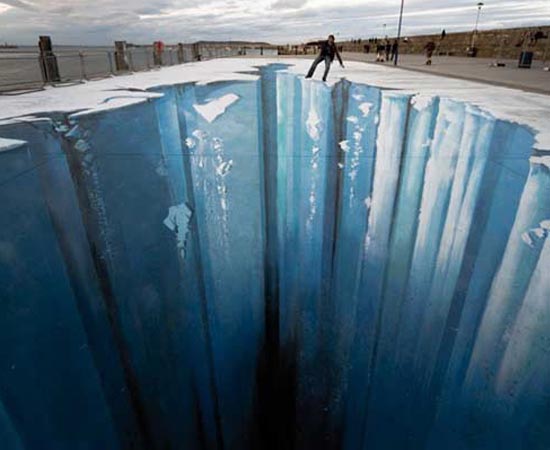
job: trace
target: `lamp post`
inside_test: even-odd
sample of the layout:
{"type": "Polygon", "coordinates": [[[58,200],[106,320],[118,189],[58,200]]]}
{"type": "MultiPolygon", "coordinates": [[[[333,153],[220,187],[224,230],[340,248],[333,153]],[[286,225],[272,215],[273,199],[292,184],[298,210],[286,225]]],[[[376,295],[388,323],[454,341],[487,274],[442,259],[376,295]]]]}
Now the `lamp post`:
{"type": "Polygon", "coordinates": [[[404,7],[404,0],[401,0],[401,4],[399,18],[397,36],[397,45],[396,52],[394,58],[394,64],[396,67],[398,63],[399,51],[400,42],[402,27],[402,23],[404,7]]]}
{"type": "Polygon", "coordinates": [[[477,36],[478,30],[479,21],[481,13],[481,10],[484,5],[484,3],[480,2],[477,5],[478,10],[477,13],[476,20],[472,36],[471,45],[472,52],[475,47],[475,41],[477,36]]]}

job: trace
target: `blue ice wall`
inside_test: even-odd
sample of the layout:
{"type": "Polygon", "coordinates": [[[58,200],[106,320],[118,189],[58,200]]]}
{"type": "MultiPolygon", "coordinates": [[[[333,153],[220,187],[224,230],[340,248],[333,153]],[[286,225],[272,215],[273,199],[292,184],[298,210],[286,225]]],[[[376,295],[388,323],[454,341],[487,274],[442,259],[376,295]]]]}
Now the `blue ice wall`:
{"type": "Polygon", "coordinates": [[[394,449],[546,449],[550,447],[550,357],[550,286],[548,282],[550,211],[550,170],[542,158],[533,158],[533,137],[528,128],[499,120],[476,107],[446,98],[424,98],[345,81],[329,86],[286,73],[282,64],[259,68],[257,81],[167,86],[156,90],[162,97],[119,109],[16,120],[0,125],[0,151],[0,441],[5,449],[394,449]]]}

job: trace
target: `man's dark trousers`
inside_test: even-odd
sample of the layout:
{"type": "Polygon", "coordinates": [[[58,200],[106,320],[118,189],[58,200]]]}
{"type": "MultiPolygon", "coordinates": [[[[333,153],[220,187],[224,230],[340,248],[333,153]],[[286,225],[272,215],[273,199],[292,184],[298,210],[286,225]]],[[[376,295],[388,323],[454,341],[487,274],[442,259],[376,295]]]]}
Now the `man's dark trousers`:
{"type": "Polygon", "coordinates": [[[314,61],[306,77],[307,78],[311,78],[313,75],[318,65],[323,61],[325,62],[325,71],[323,77],[323,81],[326,81],[330,68],[332,61],[329,55],[323,56],[321,53],[314,61]]]}

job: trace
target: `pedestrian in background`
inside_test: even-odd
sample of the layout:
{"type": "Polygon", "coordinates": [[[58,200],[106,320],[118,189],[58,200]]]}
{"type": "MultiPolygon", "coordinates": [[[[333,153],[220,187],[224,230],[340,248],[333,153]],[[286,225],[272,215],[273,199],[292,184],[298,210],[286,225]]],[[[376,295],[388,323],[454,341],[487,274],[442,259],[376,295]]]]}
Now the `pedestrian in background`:
{"type": "Polygon", "coordinates": [[[435,43],[433,41],[429,41],[425,46],[424,48],[426,55],[426,65],[431,65],[432,63],[432,59],[433,53],[436,47],[435,43]]]}
{"type": "Polygon", "coordinates": [[[391,61],[394,63],[397,57],[399,44],[397,39],[395,39],[392,45],[391,50],[391,61]]]}
{"type": "Polygon", "coordinates": [[[392,50],[392,45],[389,39],[386,39],[385,46],[385,60],[388,61],[390,60],[390,54],[392,50]]]}
{"type": "Polygon", "coordinates": [[[384,62],[385,44],[384,46],[383,42],[379,42],[376,47],[377,56],[376,57],[376,62],[384,62]]]}

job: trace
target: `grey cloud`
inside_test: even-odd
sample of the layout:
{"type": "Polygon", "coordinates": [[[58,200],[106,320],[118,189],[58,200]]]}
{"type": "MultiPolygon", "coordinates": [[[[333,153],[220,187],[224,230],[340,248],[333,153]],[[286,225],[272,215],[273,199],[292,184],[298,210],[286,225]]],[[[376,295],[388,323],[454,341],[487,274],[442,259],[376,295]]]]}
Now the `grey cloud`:
{"type": "Polygon", "coordinates": [[[148,15],[157,14],[160,12],[159,11],[158,7],[152,6],[147,6],[145,7],[136,9],[133,11],[140,15],[148,15]]]}
{"type": "Polygon", "coordinates": [[[299,9],[306,5],[308,1],[309,0],[278,0],[270,6],[273,9],[299,9]]]}
{"type": "Polygon", "coordinates": [[[0,4],[3,4],[17,8],[32,10],[34,9],[33,5],[23,1],[19,0],[0,0],[0,4]]]}
{"type": "MultiPolygon", "coordinates": [[[[398,0],[389,5],[384,1],[365,0],[363,4],[346,4],[346,0],[321,7],[315,1],[297,0],[96,0],[0,0],[1,3],[16,7],[0,14],[0,27],[1,39],[22,44],[34,44],[39,33],[50,33],[57,44],[110,45],[116,39],[125,39],[138,43],[147,43],[159,38],[167,42],[186,42],[207,39],[247,39],[268,40],[276,43],[297,42],[323,37],[329,32],[336,34],[338,38],[382,36],[384,22],[388,34],[394,34],[397,28],[398,0]],[[177,12],[174,16],[166,13],[177,12]]],[[[474,26],[476,11],[475,3],[470,0],[406,0],[405,5],[404,34],[409,35],[446,30],[467,30],[474,26]]],[[[550,11],[541,0],[493,0],[484,9],[480,27],[526,25],[534,25],[550,22],[550,11]]]]}

